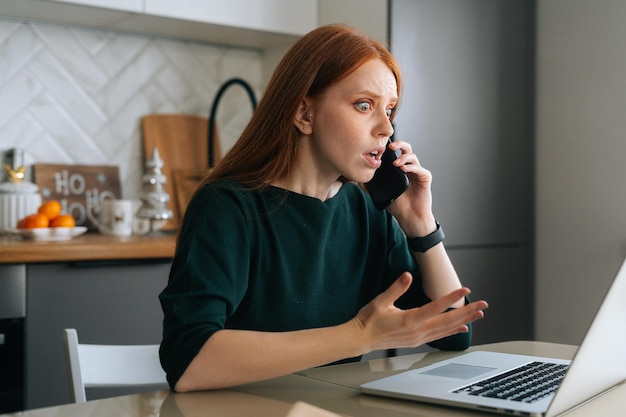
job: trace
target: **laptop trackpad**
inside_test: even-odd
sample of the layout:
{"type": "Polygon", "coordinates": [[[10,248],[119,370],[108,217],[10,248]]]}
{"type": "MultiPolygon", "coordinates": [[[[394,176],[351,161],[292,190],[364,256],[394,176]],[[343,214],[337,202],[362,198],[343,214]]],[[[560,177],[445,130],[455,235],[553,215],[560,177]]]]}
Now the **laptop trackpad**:
{"type": "Polygon", "coordinates": [[[465,379],[475,377],[488,372],[495,370],[496,368],[454,363],[450,363],[427,371],[422,372],[422,374],[451,378],[458,379],[465,379]]]}

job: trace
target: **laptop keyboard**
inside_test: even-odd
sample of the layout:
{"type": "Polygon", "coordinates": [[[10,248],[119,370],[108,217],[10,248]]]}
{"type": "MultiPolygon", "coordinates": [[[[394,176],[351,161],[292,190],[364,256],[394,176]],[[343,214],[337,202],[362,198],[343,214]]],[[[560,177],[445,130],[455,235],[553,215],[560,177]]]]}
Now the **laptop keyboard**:
{"type": "Polygon", "coordinates": [[[472,384],[453,391],[455,393],[464,393],[470,395],[504,399],[529,403],[537,401],[555,392],[558,388],[569,366],[565,365],[543,362],[532,362],[504,373],[472,384]]]}

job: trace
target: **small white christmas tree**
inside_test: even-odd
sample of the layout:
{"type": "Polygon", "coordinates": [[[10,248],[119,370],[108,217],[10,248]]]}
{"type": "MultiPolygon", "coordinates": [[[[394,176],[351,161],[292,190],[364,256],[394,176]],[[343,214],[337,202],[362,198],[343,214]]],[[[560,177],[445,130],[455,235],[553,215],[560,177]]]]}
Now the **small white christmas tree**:
{"type": "Polygon", "coordinates": [[[150,159],[146,161],[144,173],[142,177],[142,191],[139,198],[142,200],[142,205],[136,213],[137,218],[148,222],[148,226],[144,233],[155,232],[161,229],[168,220],[172,218],[172,212],[167,206],[170,196],[163,190],[163,185],[166,181],[166,177],[162,172],[163,162],[161,158],[157,146],[152,151],[152,155],[150,159]]]}

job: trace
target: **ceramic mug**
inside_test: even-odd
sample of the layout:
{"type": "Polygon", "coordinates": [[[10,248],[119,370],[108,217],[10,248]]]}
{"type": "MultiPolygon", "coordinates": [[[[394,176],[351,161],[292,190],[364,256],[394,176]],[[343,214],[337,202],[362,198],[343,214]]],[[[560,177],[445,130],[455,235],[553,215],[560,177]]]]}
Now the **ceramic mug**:
{"type": "Polygon", "coordinates": [[[108,199],[101,202],[98,207],[99,214],[95,215],[92,210],[88,210],[87,214],[90,219],[97,227],[100,232],[105,234],[121,236],[130,236],[133,231],[133,200],[108,199]]]}

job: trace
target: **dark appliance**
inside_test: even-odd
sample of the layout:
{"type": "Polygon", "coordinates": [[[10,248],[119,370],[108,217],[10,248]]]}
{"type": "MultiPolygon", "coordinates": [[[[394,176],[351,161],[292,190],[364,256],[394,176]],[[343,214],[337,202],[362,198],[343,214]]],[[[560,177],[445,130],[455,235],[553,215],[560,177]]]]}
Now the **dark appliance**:
{"type": "Polygon", "coordinates": [[[26,299],[26,270],[25,265],[0,265],[0,414],[25,410],[25,351],[24,347],[25,331],[26,299]]]}

